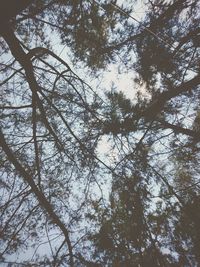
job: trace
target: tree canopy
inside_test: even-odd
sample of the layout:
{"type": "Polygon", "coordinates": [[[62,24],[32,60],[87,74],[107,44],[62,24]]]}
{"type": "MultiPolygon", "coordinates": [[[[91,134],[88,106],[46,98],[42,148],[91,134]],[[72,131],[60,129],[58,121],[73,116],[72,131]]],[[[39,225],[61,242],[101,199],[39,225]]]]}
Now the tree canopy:
{"type": "Polygon", "coordinates": [[[199,178],[200,140],[200,0],[135,0],[129,1],[99,0],[4,0],[0,2],[0,70],[1,74],[0,135],[1,153],[0,170],[0,266],[9,266],[130,267],[200,267],[200,182],[199,178]],[[110,65],[117,68],[122,79],[128,72],[131,77],[129,92],[133,98],[128,97],[123,88],[118,88],[116,78],[110,85],[102,83],[102,76],[109,72],[110,65]],[[142,14],[136,11],[142,4],[142,14]],[[61,56],[60,48],[65,55],[61,56]]]}

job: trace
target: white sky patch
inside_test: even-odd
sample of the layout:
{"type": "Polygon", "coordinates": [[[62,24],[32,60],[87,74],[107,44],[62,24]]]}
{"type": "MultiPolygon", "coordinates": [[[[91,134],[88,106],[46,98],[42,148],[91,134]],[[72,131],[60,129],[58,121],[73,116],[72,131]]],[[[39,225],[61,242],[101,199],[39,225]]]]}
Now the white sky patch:
{"type": "Polygon", "coordinates": [[[116,87],[117,91],[122,91],[126,96],[132,100],[135,97],[136,89],[134,86],[134,72],[132,71],[120,74],[118,72],[117,66],[113,64],[109,66],[108,71],[107,70],[104,74],[103,81],[104,88],[109,91],[112,87],[113,82],[116,87]]]}

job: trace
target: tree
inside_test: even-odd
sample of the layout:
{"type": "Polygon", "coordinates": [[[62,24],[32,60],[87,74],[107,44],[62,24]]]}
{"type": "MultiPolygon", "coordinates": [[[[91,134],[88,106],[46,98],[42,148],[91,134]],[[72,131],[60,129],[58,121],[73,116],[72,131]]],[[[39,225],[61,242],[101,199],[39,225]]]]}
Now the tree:
{"type": "Polygon", "coordinates": [[[140,22],[135,18],[132,5],[141,1],[133,1],[120,6],[116,1],[78,1],[51,0],[13,1],[7,0],[0,3],[1,67],[1,152],[1,171],[0,188],[2,196],[0,204],[1,214],[1,243],[0,260],[8,266],[111,266],[196,266],[200,265],[199,206],[199,86],[200,82],[199,65],[199,1],[146,1],[145,14],[140,22]],[[133,102],[122,93],[111,87],[103,97],[98,89],[93,88],[76,73],[79,67],[84,67],[90,77],[98,79],[98,74],[103,72],[111,64],[119,65],[122,72],[128,71],[133,73],[135,87],[145,87],[147,95],[143,96],[140,89],[136,94],[133,102]],[[70,49],[71,64],[57,54],[53,46],[54,39],[70,49]],[[106,138],[114,156],[109,161],[101,155],[102,140],[106,138]],[[104,190],[109,191],[109,184],[111,188],[108,199],[104,195],[104,190]]]}

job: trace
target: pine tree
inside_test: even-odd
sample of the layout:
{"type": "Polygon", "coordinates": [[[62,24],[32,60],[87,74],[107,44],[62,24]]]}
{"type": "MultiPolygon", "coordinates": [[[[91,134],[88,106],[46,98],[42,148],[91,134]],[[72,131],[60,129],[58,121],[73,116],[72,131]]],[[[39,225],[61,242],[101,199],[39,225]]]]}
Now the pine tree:
{"type": "Polygon", "coordinates": [[[139,21],[135,16],[134,8],[142,2],[134,0],[120,5],[117,1],[55,0],[14,1],[9,0],[0,2],[1,95],[0,114],[1,121],[0,140],[1,144],[0,211],[0,262],[8,266],[104,266],[123,267],[127,266],[156,267],[200,266],[199,199],[199,144],[200,138],[198,126],[199,112],[199,86],[200,82],[199,65],[200,30],[199,25],[199,1],[180,0],[172,1],[146,1],[144,15],[139,21]],[[130,100],[123,91],[116,90],[114,85],[102,96],[103,85],[94,88],[77,74],[79,68],[85,68],[88,76],[87,80],[98,80],[99,75],[106,72],[111,64],[117,65],[121,73],[131,72],[134,80],[133,96],[135,100],[130,100]],[[56,41],[70,53],[69,62],[58,54],[54,45],[56,41]],[[101,148],[105,139],[110,148],[108,155],[102,156],[101,148]],[[142,95],[141,88],[145,88],[146,94],[142,95]]]}

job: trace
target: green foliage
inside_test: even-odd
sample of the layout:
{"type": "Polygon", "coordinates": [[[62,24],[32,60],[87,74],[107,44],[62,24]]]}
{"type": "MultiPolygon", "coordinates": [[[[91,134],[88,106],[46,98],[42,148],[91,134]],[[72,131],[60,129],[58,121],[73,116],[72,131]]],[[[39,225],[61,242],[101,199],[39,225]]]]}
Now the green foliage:
{"type": "Polygon", "coordinates": [[[18,1],[19,6],[2,13],[2,5],[8,1],[0,4],[1,19],[0,32],[1,82],[0,105],[1,143],[0,182],[0,259],[2,264],[31,266],[110,267],[197,267],[200,263],[200,237],[199,224],[200,218],[199,155],[199,99],[200,91],[199,64],[200,60],[199,39],[200,6],[198,0],[190,1],[179,0],[175,1],[145,1],[144,17],[136,18],[137,8],[141,1],[126,1],[120,6],[118,1],[54,0],[18,1]],[[135,98],[131,100],[114,84],[118,81],[113,78],[111,89],[97,80],[110,70],[110,62],[120,71],[120,79],[125,74],[131,75],[130,89],[135,98]],[[93,88],[81,78],[83,69],[93,84],[93,88]],[[14,258],[20,261],[10,263],[9,260],[14,258]]]}

